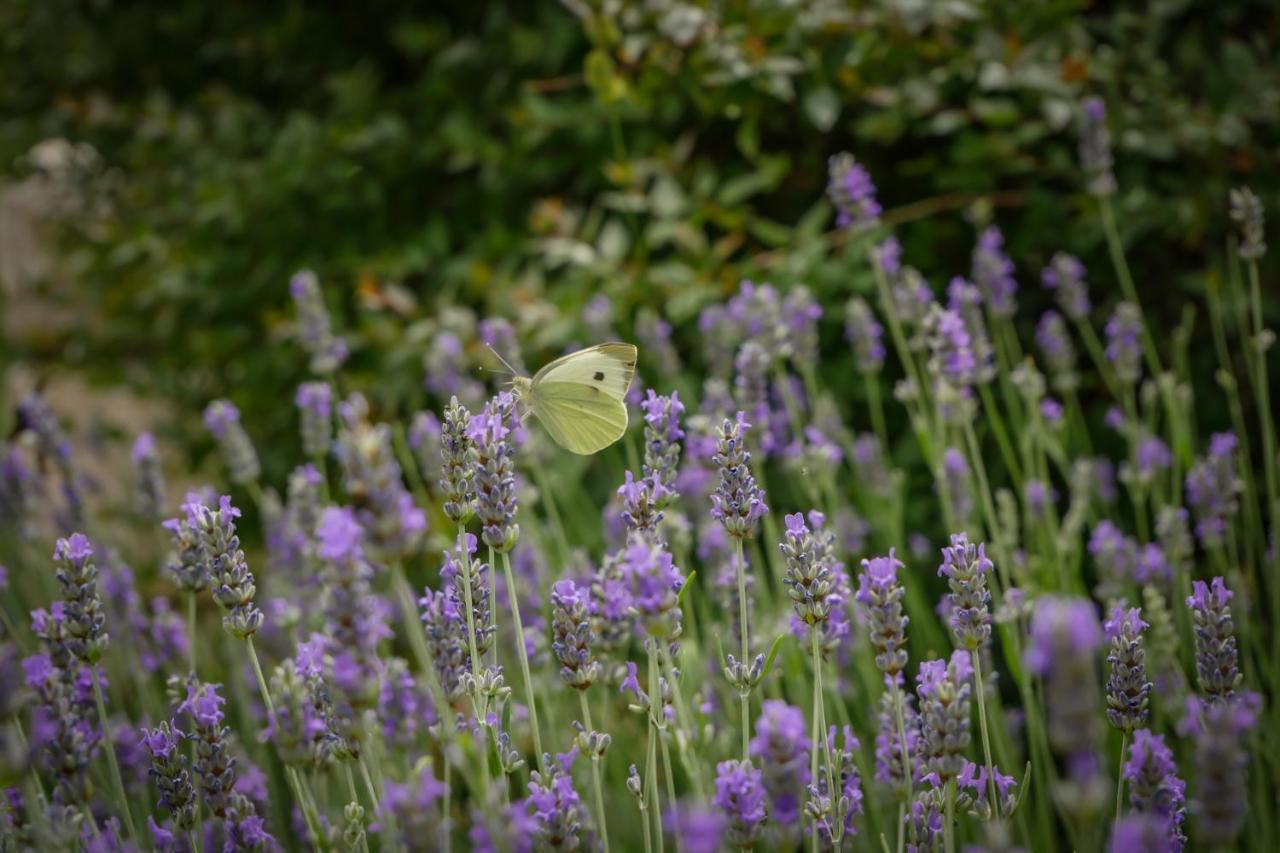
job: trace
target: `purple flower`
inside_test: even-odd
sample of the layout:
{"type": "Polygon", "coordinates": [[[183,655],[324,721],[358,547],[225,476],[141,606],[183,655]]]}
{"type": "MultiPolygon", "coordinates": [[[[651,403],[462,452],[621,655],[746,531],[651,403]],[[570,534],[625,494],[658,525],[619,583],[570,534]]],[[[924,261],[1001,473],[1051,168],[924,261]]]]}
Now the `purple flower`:
{"type": "Polygon", "coordinates": [[[630,588],[630,604],[642,628],[652,636],[674,639],[680,637],[682,616],[678,601],[678,594],[684,582],[683,575],[673,561],[671,554],[661,545],[643,536],[633,536],[629,541],[620,572],[630,588]]]}
{"type": "Polygon", "coordinates": [[[1104,198],[1116,194],[1116,181],[1114,176],[1110,134],[1106,122],[1106,106],[1100,97],[1087,97],[1081,103],[1079,146],[1079,160],[1086,177],[1086,186],[1089,193],[1098,198],[1104,198]]]}
{"type": "Polygon", "coordinates": [[[935,377],[961,388],[973,384],[976,380],[978,365],[973,349],[971,336],[964,320],[958,312],[934,304],[925,320],[929,350],[929,369],[935,377]]]}
{"type": "Polygon", "coordinates": [[[224,726],[223,699],[217,692],[219,686],[203,683],[189,684],[187,698],[178,709],[190,718],[187,727],[188,735],[195,747],[194,767],[200,782],[201,799],[205,808],[217,818],[225,819],[232,809],[233,792],[237,777],[236,760],[232,755],[227,737],[229,730],[224,726]]]}
{"type": "Polygon", "coordinates": [[[75,532],[68,539],[57,539],[53,559],[60,564],[55,574],[61,590],[68,641],[67,646],[73,656],[82,662],[91,665],[100,660],[109,643],[109,637],[105,629],[105,618],[101,596],[98,590],[98,570],[93,560],[93,549],[87,537],[75,532]]]}
{"type": "Polygon", "coordinates": [[[1077,322],[1087,321],[1091,307],[1085,277],[1087,272],[1085,266],[1074,255],[1058,252],[1053,255],[1048,266],[1043,269],[1041,279],[1045,288],[1053,292],[1057,303],[1062,312],[1071,320],[1077,322]]]}
{"type": "Polygon", "coordinates": [[[1202,704],[1195,697],[1188,698],[1188,715],[1183,729],[1190,731],[1194,744],[1194,777],[1198,783],[1197,795],[1192,804],[1192,813],[1196,815],[1197,833],[1206,849],[1232,849],[1244,824],[1248,802],[1248,734],[1257,727],[1261,697],[1252,693],[1244,693],[1228,700],[1202,704]]]}
{"type": "Polygon", "coordinates": [[[913,784],[919,782],[922,771],[918,759],[920,747],[920,729],[914,695],[902,688],[902,676],[898,675],[896,681],[886,680],[886,690],[881,694],[878,718],[878,727],[875,743],[875,779],[886,785],[895,796],[905,797],[907,789],[906,772],[910,773],[913,784]],[[900,733],[898,726],[898,711],[896,706],[900,700],[902,704],[903,727],[900,733]],[[903,748],[905,738],[906,766],[904,767],[903,748]]]}
{"type": "Polygon", "coordinates": [[[991,632],[990,595],[987,586],[987,575],[993,570],[993,563],[985,556],[985,543],[971,544],[965,533],[951,535],[951,545],[942,549],[943,561],[938,570],[938,575],[947,577],[951,592],[947,597],[949,604],[949,623],[958,645],[969,650],[978,649],[989,641],[991,632]]]}
{"type": "Polygon", "coordinates": [[[1117,304],[1104,329],[1107,342],[1105,350],[1106,357],[1111,363],[1120,382],[1126,385],[1134,385],[1142,376],[1142,355],[1141,344],[1142,318],[1138,308],[1134,304],[1123,301],[1117,304]]]}
{"type": "Polygon", "coordinates": [[[348,350],[346,342],[332,334],[330,317],[324,302],[316,275],[309,270],[301,270],[292,276],[289,284],[290,294],[297,308],[297,332],[301,345],[310,357],[310,369],[315,373],[325,375],[334,373],[347,358],[348,350]]]}
{"type": "Polygon", "coordinates": [[[755,734],[750,744],[750,755],[760,762],[763,784],[769,798],[771,818],[781,826],[790,826],[799,822],[801,802],[800,794],[810,782],[809,761],[810,740],[807,736],[803,711],[780,700],[765,700],[755,726],[755,734]]]}
{"type": "Polygon", "coordinates": [[[522,374],[527,372],[523,360],[515,329],[509,321],[501,317],[490,317],[481,320],[478,326],[478,334],[482,342],[494,352],[504,363],[517,372],[522,374]]]}
{"type": "Polygon", "coordinates": [[[304,383],[299,386],[295,396],[295,404],[299,410],[300,420],[300,432],[304,453],[310,457],[318,459],[328,454],[332,439],[332,412],[333,406],[332,389],[326,381],[304,383]]]}
{"type": "Polygon", "coordinates": [[[1225,539],[1228,525],[1239,509],[1238,496],[1242,486],[1236,472],[1236,454],[1238,443],[1234,433],[1224,432],[1212,435],[1208,454],[1193,465],[1185,479],[1187,500],[1195,514],[1197,535],[1203,545],[1209,548],[1221,547],[1225,539]]]}
{"type": "MultiPolygon", "coordinates": [[[[457,613],[465,631],[473,634],[466,641],[468,651],[473,650],[480,659],[492,645],[496,629],[490,622],[488,586],[491,581],[491,569],[488,564],[474,559],[478,543],[474,535],[460,531],[453,550],[445,552],[440,572],[443,588],[447,594],[452,612],[457,613]],[[467,590],[470,586],[470,612],[467,607],[467,590]]],[[[476,674],[480,671],[482,660],[472,659],[470,663],[470,671],[476,674]]]]}
{"type": "Polygon", "coordinates": [[[872,262],[889,278],[896,278],[902,269],[902,246],[895,236],[890,235],[872,249],[872,262]]]}
{"type": "Polygon", "coordinates": [[[1095,656],[1103,640],[1103,634],[1092,604],[1085,599],[1049,595],[1037,599],[1031,620],[1029,641],[1025,651],[1025,664],[1030,672],[1044,680],[1049,739],[1055,750],[1066,756],[1092,755],[1101,733],[1098,723],[1098,709],[1102,704],[1096,675],[1095,656]]]}
{"type": "Polygon", "coordinates": [[[827,195],[837,210],[837,227],[861,230],[877,226],[882,209],[876,199],[876,189],[867,170],[848,153],[841,153],[831,157],[828,162],[828,177],[827,195]]]}
{"type": "Polygon", "coordinates": [[[865,608],[872,647],[876,650],[875,663],[888,678],[894,679],[906,668],[908,657],[906,647],[906,629],[909,619],[904,613],[902,603],[904,589],[896,576],[903,564],[895,558],[893,548],[887,555],[862,560],[863,571],[859,577],[859,587],[854,599],[865,608]]]}
{"type": "Polygon", "coordinates": [[[217,400],[210,403],[204,411],[204,423],[217,444],[227,466],[231,481],[238,485],[245,485],[257,481],[260,474],[260,466],[257,453],[241,423],[238,409],[229,400],[217,400]]]}
{"type": "Polygon", "coordinates": [[[982,232],[972,254],[972,277],[994,317],[1011,317],[1016,310],[1016,298],[1017,284],[1014,274],[1014,265],[1004,250],[1004,239],[999,227],[990,226],[982,232]]]}
{"type": "Polygon", "coordinates": [[[357,714],[376,705],[381,667],[377,649],[382,640],[390,638],[392,632],[386,622],[385,610],[369,585],[373,570],[365,559],[362,543],[362,529],[350,508],[329,507],[323,511],[317,531],[318,544],[317,552],[322,562],[321,576],[325,591],[323,609],[329,652],[346,677],[334,678],[339,700],[357,714]]]}
{"type": "Polygon", "coordinates": [[[205,572],[209,578],[213,599],[226,613],[223,618],[224,628],[238,638],[245,639],[257,632],[263,623],[264,616],[254,603],[256,589],[254,577],[247,564],[238,536],[234,519],[240,516],[240,511],[233,506],[229,496],[221,496],[217,511],[201,503],[188,503],[183,506],[187,515],[186,524],[195,537],[205,572]]]}
{"type": "Polygon", "coordinates": [[[140,515],[149,520],[158,520],[167,507],[163,474],[153,435],[149,432],[143,432],[138,435],[133,445],[131,457],[134,465],[135,505],[140,515]]]}
{"type": "Polygon", "coordinates": [[[436,804],[444,794],[445,788],[435,776],[430,763],[420,762],[415,766],[410,778],[404,783],[387,780],[384,785],[384,794],[379,805],[379,814],[384,820],[388,817],[394,817],[395,826],[400,835],[400,845],[407,849],[430,849],[433,843],[447,827],[441,827],[438,817],[440,810],[436,804]]]}
{"type": "Polygon", "coordinates": [[[1227,587],[1222,577],[1214,577],[1209,585],[1199,580],[1193,582],[1193,594],[1186,599],[1186,605],[1191,609],[1195,637],[1197,678],[1201,692],[1211,703],[1231,700],[1242,678],[1238,666],[1238,653],[1231,610],[1229,603],[1234,594],[1227,587]]]}
{"type": "Polygon", "coordinates": [[[656,475],[667,493],[664,499],[667,504],[673,502],[678,495],[673,491],[681,457],[681,441],[686,437],[679,420],[685,409],[674,390],[669,397],[657,395],[652,389],[648,389],[646,399],[641,403],[645,422],[644,433],[645,447],[643,472],[646,478],[656,475]]]}
{"type": "Polygon", "coordinates": [[[986,327],[986,322],[983,310],[984,299],[980,288],[961,277],[954,277],[949,284],[947,290],[948,299],[947,308],[961,317],[967,330],[969,338],[969,348],[975,363],[974,374],[974,381],[981,383],[989,382],[994,377],[994,349],[986,327]]]}
{"type": "Polygon", "coordinates": [[[961,523],[972,518],[974,503],[970,471],[964,453],[953,447],[948,447],[943,454],[941,487],[944,491],[945,498],[956,523],[961,523]]]}
{"type": "Polygon", "coordinates": [[[339,407],[339,428],[334,451],[341,467],[344,488],[354,504],[360,507],[359,516],[371,546],[384,558],[392,560],[402,558],[416,549],[426,528],[425,514],[418,508],[403,482],[401,469],[393,450],[391,428],[387,423],[371,423],[368,402],[362,395],[353,392],[339,407]]]}
{"type": "Polygon", "coordinates": [[[1057,311],[1049,310],[1042,315],[1035,332],[1035,340],[1045,358],[1055,389],[1064,392],[1074,390],[1078,384],[1078,375],[1076,371],[1076,353],[1063,317],[1057,311]]]}
{"type": "Polygon", "coordinates": [[[142,743],[150,755],[150,777],[156,785],[160,795],[160,805],[171,815],[174,826],[184,831],[194,829],[196,822],[196,802],[187,755],[180,747],[184,734],[172,723],[162,722],[157,729],[143,729],[142,743]]]}
{"type": "Polygon", "coordinates": [[[827,622],[832,605],[831,594],[836,583],[825,553],[820,553],[818,539],[809,529],[800,513],[785,516],[786,537],[779,547],[787,563],[783,581],[797,618],[809,626],[822,625],[827,622]]]}
{"type": "Polygon", "coordinates": [[[738,412],[735,420],[725,418],[719,430],[716,455],[713,459],[719,470],[719,483],[711,497],[713,517],[720,521],[729,535],[743,540],[751,535],[758,521],[768,511],[763,490],[759,489],[750,470],[751,455],[746,446],[746,433],[752,424],[747,423],[743,412],[738,412]]]}
{"type": "Polygon", "coordinates": [[[1154,819],[1159,832],[1155,836],[1172,851],[1180,851],[1185,841],[1182,826],[1185,815],[1185,782],[1178,777],[1173,754],[1162,737],[1143,728],[1134,732],[1128,759],[1121,768],[1122,776],[1129,784],[1130,802],[1135,811],[1154,819]]]}
{"type": "Polygon", "coordinates": [[[1103,627],[1110,646],[1107,660],[1110,670],[1106,686],[1107,716],[1112,725],[1126,733],[1130,733],[1146,724],[1149,711],[1149,696],[1152,686],[1146,676],[1143,631],[1149,625],[1141,619],[1139,608],[1114,607],[1110,617],[1103,627]]]}
{"type": "Polygon", "coordinates": [[[721,815],[702,806],[685,806],[675,803],[664,817],[664,828],[669,834],[680,839],[686,853],[719,853],[724,832],[724,822],[721,815]]]}
{"type": "Polygon", "coordinates": [[[860,297],[854,297],[846,303],[845,337],[853,349],[855,364],[858,371],[865,375],[878,374],[883,367],[886,351],[883,342],[883,329],[866,300],[860,297]]]}
{"type": "Polygon", "coordinates": [[[1126,535],[1112,521],[1104,519],[1093,528],[1087,547],[1098,568],[1100,577],[1098,593],[1105,601],[1120,597],[1124,587],[1134,579],[1135,569],[1138,558],[1138,544],[1126,535]]]}
{"type": "Polygon", "coordinates": [[[663,519],[662,507],[669,502],[669,495],[659,475],[655,473],[646,476],[641,480],[635,481],[632,472],[628,470],[625,474],[625,483],[616,491],[623,503],[622,516],[629,530],[653,534],[663,519]]]}
{"type": "Polygon", "coordinates": [[[725,842],[734,847],[745,850],[753,848],[760,838],[768,815],[766,804],[767,796],[761,771],[745,761],[730,760],[717,764],[716,791],[712,802],[725,820],[725,842]]]}
{"type": "Polygon", "coordinates": [[[1265,237],[1264,208],[1258,196],[1249,187],[1240,187],[1229,190],[1229,211],[1231,220],[1236,224],[1240,231],[1239,256],[1246,261],[1255,262],[1262,258],[1266,251],[1265,237]]]}
{"type": "Polygon", "coordinates": [[[601,677],[600,665],[593,656],[592,645],[594,631],[591,610],[590,589],[567,579],[556,582],[551,593],[552,631],[552,650],[560,664],[560,676],[570,686],[579,690],[585,690],[601,677]]]}
{"type": "Polygon", "coordinates": [[[440,398],[457,397],[468,405],[478,405],[484,398],[484,386],[469,375],[461,341],[453,331],[441,330],[433,338],[424,360],[425,374],[425,387],[428,392],[440,398]]]}
{"type": "Polygon", "coordinates": [[[476,455],[475,475],[476,507],[482,526],[481,539],[498,553],[509,551],[513,548],[519,535],[519,528],[514,521],[517,509],[514,458],[515,448],[509,437],[511,431],[507,424],[515,415],[515,398],[509,393],[504,392],[486,403],[483,413],[471,419],[470,432],[476,455]]]}
{"type": "Polygon", "coordinates": [[[957,777],[957,790],[970,803],[977,814],[988,820],[1000,813],[1011,814],[1016,804],[1016,797],[1013,790],[1016,786],[1015,778],[1001,773],[998,767],[992,766],[992,776],[998,802],[994,808],[988,800],[991,787],[987,769],[970,761],[965,760],[957,777]]]}
{"type": "Polygon", "coordinates": [[[970,740],[970,696],[972,689],[973,671],[969,652],[957,649],[953,653],[949,662],[939,659],[922,662],[917,676],[918,688],[921,756],[930,770],[944,783],[958,775],[964,763],[964,752],[970,740]]]}
{"type": "Polygon", "coordinates": [[[547,756],[545,771],[534,771],[530,772],[528,810],[534,816],[537,838],[551,850],[577,850],[580,843],[579,837],[581,828],[581,800],[574,788],[570,771],[577,754],[576,746],[570,753],[559,755],[554,762],[547,756]]]}

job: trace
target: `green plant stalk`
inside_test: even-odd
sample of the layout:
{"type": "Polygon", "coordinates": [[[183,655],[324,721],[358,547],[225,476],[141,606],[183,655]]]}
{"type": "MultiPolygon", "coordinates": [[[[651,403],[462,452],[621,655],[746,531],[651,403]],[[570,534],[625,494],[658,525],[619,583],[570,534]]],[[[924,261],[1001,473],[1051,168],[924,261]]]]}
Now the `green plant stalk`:
{"type": "MultiPolygon", "coordinates": [[[[818,739],[824,735],[821,729],[821,706],[823,702],[820,684],[816,676],[818,661],[816,635],[813,644],[813,651],[815,674],[813,689],[811,716],[810,761],[810,777],[816,790],[819,767],[819,751],[817,747],[818,739]]],[[[810,840],[811,853],[819,853],[819,822],[815,819],[812,823],[810,840]]]]}
{"type": "MultiPolygon", "coordinates": [[[[343,762],[343,770],[349,798],[351,802],[358,805],[360,801],[354,778],[350,766],[349,762],[343,762]]],[[[364,839],[360,847],[361,850],[368,850],[367,839],[364,839]]]]}
{"type": "Polygon", "coordinates": [[[955,828],[954,811],[956,790],[956,784],[954,779],[947,781],[945,796],[944,846],[947,853],[954,853],[955,847],[955,828]]]}
{"type": "MultiPolygon", "coordinates": [[[[933,408],[929,401],[929,390],[923,374],[912,355],[896,313],[889,284],[878,264],[870,264],[876,282],[882,309],[887,319],[894,345],[906,376],[915,387],[922,404],[922,412],[931,412],[933,408]]],[[[914,423],[916,434],[927,462],[932,464],[933,454],[929,435],[934,429],[930,422],[923,430],[918,423],[914,423]]]]}
{"type": "MultiPolygon", "coordinates": [[[[741,656],[740,663],[745,677],[749,664],[748,611],[744,561],[743,543],[741,537],[734,537],[736,556],[736,579],[737,585],[740,623],[739,627],[741,656]]],[[[744,684],[739,686],[739,692],[741,715],[741,734],[742,760],[748,760],[749,754],[750,708],[750,688],[744,684]]]]}
{"type": "Polygon", "coordinates": [[[452,782],[451,765],[447,758],[443,761],[442,774],[442,784],[443,788],[442,797],[440,830],[441,834],[441,850],[445,853],[450,853],[451,847],[451,811],[452,782]]]}
{"type": "MultiPolygon", "coordinates": [[[[320,830],[321,822],[313,801],[306,795],[305,784],[294,768],[286,765],[284,769],[294,796],[298,803],[311,837],[321,846],[322,834],[320,830]]],[[[263,673],[252,636],[247,636],[245,640],[247,650],[269,720],[274,719],[274,704],[263,673]]]]}
{"type": "Polygon", "coordinates": [[[1122,730],[1118,764],[1117,781],[1115,799],[1115,806],[1113,827],[1118,826],[1122,815],[1123,794],[1124,784],[1124,761],[1128,732],[1122,730]]]}
{"type": "Polygon", "coordinates": [[[649,818],[656,823],[656,832],[657,850],[661,853],[665,848],[665,841],[661,824],[661,808],[657,778],[657,741],[659,737],[657,718],[662,701],[658,686],[655,643],[657,638],[651,637],[647,641],[648,648],[649,724],[646,778],[649,800],[651,805],[649,818]]]}
{"type": "Polygon", "coordinates": [[[870,374],[864,374],[863,376],[873,429],[882,447],[888,449],[889,445],[883,403],[878,378],[870,374]]]}
{"type": "MultiPolygon", "coordinates": [[[[604,853],[609,853],[610,847],[607,820],[602,790],[602,778],[599,755],[593,754],[591,758],[593,782],[593,792],[597,817],[597,823],[601,837],[601,842],[604,853]]],[[[594,731],[589,705],[584,689],[578,691],[584,726],[588,732],[594,731]]]]}
{"type": "Polygon", "coordinates": [[[545,776],[546,770],[533,687],[523,626],[519,606],[517,590],[512,571],[508,552],[504,550],[502,556],[504,575],[506,582],[510,607],[516,632],[516,646],[525,689],[525,696],[529,710],[529,720],[539,769],[545,776]]]}
{"type": "Polygon", "coordinates": [[[989,801],[992,806],[992,813],[997,820],[1000,816],[1000,805],[997,793],[990,741],[986,708],[985,689],[980,651],[976,648],[970,650],[972,664],[974,672],[974,690],[976,694],[979,713],[979,719],[984,758],[987,772],[989,801]]]}
{"type": "Polygon", "coordinates": [[[198,619],[197,609],[198,604],[196,591],[189,591],[187,597],[187,627],[189,648],[188,652],[189,662],[189,673],[194,678],[197,672],[198,619]]]}
{"type": "MultiPolygon", "coordinates": [[[[817,712],[819,719],[819,727],[816,733],[820,738],[824,748],[828,789],[828,796],[832,804],[834,821],[831,829],[832,843],[838,850],[843,836],[843,818],[838,812],[838,804],[841,793],[836,787],[834,776],[834,764],[830,740],[827,736],[827,725],[825,715],[825,698],[822,685],[822,663],[817,626],[810,625],[810,630],[816,695],[817,699],[817,712]]],[[[810,747],[815,754],[817,749],[815,743],[810,747]]]]}
{"type": "Polygon", "coordinates": [[[902,809],[914,801],[914,787],[909,748],[905,730],[905,694],[901,684],[895,681],[894,686],[894,700],[895,719],[898,733],[900,753],[903,767],[903,776],[906,786],[907,796],[905,802],[900,805],[896,848],[899,853],[903,852],[906,834],[902,817],[902,809]]]}
{"type": "Polygon", "coordinates": [[[679,755],[699,800],[705,800],[705,790],[701,777],[701,765],[690,760],[686,736],[693,736],[694,732],[683,697],[679,679],[675,676],[675,664],[666,651],[659,648],[659,663],[662,670],[668,677],[673,691],[677,717],[677,735],[676,742],[679,755]]]}
{"type": "MultiPolygon", "coordinates": [[[[486,703],[482,701],[478,688],[478,677],[482,664],[476,642],[474,605],[470,580],[471,571],[469,550],[464,539],[460,548],[465,582],[461,584],[463,590],[466,613],[468,648],[471,664],[471,687],[469,691],[474,714],[479,725],[488,728],[486,703]]],[[[488,756],[490,736],[486,734],[486,742],[480,753],[481,777],[481,788],[480,795],[486,811],[488,810],[488,792],[490,785],[489,763],[488,756]]],[[[460,529],[461,536],[465,538],[465,529],[460,529]]]]}
{"type": "Polygon", "coordinates": [[[93,675],[94,697],[100,724],[103,734],[102,746],[107,758],[113,792],[124,819],[125,828],[131,840],[142,842],[136,830],[112,741],[98,668],[90,664],[93,675]]]}
{"type": "MultiPolygon", "coordinates": [[[[1271,406],[1267,358],[1267,352],[1262,346],[1265,330],[1260,291],[1260,276],[1257,262],[1250,260],[1248,267],[1249,271],[1250,301],[1253,324],[1256,365],[1255,375],[1257,401],[1262,429],[1263,447],[1263,464],[1268,500],[1268,516],[1270,520],[1270,530],[1273,536],[1280,536],[1280,477],[1277,473],[1277,445],[1274,418],[1271,406]]],[[[1280,618],[1280,583],[1272,579],[1274,618],[1280,618]]],[[[1280,644],[1280,630],[1275,635],[1280,644]]]]}
{"type": "Polygon", "coordinates": [[[1019,464],[999,409],[991,393],[988,383],[978,383],[979,393],[998,445],[1002,458],[1011,477],[1017,483],[1023,483],[1023,475],[1022,468],[1019,464]]]}

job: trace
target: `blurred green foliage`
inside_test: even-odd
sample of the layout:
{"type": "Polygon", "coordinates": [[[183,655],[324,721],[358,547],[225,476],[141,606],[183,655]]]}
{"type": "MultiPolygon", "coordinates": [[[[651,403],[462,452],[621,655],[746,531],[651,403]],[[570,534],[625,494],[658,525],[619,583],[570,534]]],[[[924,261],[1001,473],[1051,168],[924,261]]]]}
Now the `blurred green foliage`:
{"type": "Polygon", "coordinates": [[[1083,93],[1107,98],[1116,145],[1122,226],[1150,312],[1174,322],[1159,294],[1201,287],[1224,255],[1227,187],[1249,182],[1274,211],[1280,198],[1280,28],[1270,2],[1225,4],[1164,0],[1143,4],[919,2],[575,0],[516,3],[251,3],[8,0],[0,6],[0,172],[19,179],[34,167],[26,152],[50,136],[90,145],[98,157],[74,177],[92,203],[63,225],[61,272],[72,288],[49,292],[72,308],[77,322],[62,335],[9,342],[31,364],[72,365],[176,399],[193,411],[213,396],[232,396],[256,432],[277,441],[294,428],[290,407],[280,405],[305,371],[305,356],[282,360],[267,343],[289,332],[288,276],[302,266],[317,270],[343,327],[355,330],[353,370],[393,406],[418,402],[423,352],[445,305],[456,301],[511,318],[531,344],[554,350],[570,340],[581,305],[599,290],[614,296],[622,334],[636,305],[653,305],[676,325],[696,358],[694,312],[744,276],[806,282],[827,299],[867,285],[831,247],[831,212],[823,197],[827,156],[847,148],[869,167],[911,261],[937,285],[966,270],[975,226],[989,217],[1004,227],[1034,321],[1039,265],[1056,249],[1074,250],[1090,264],[1102,302],[1112,277],[1075,163],[1074,116],[1083,93]]]}

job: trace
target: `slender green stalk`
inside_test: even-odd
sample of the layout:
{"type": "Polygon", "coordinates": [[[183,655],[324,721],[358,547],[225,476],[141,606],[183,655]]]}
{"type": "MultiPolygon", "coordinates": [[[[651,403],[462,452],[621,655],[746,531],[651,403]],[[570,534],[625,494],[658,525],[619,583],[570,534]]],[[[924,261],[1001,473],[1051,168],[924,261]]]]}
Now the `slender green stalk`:
{"type": "Polygon", "coordinates": [[[905,691],[900,683],[894,682],[894,706],[904,781],[906,786],[907,795],[904,803],[899,805],[899,818],[897,832],[897,852],[901,853],[904,848],[906,834],[902,817],[902,811],[903,807],[913,802],[914,798],[913,774],[911,765],[909,749],[905,728],[905,706],[906,702],[905,691]]]}
{"type": "Polygon", "coordinates": [[[649,707],[648,755],[647,759],[646,778],[651,813],[649,817],[656,822],[656,840],[659,853],[665,849],[665,842],[661,822],[661,807],[657,779],[657,743],[659,736],[657,714],[661,713],[662,698],[659,690],[656,661],[656,638],[650,637],[647,641],[649,661],[648,669],[649,707]]]}
{"type": "MultiPolygon", "coordinates": [[[[605,809],[602,788],[602,778],[599,755],[593,754],[591,758],[593,782],[593,792],[597,817],[597,824],[600,834],[603,853],[609,853],[610,847],[607,823],[607,813],[605,809]]],[[[585,691],[578,691],[584,727],[589,732],[594,730],[590,710],[585,691]]]]}
{"type": "MultiPolygon", "coordinates": [[[[351,770],[349,762],[343,762],[344,777],[347,785],[347,791],[351,802],[358,805],[360,801],[358,792],[356,788],[354,777],[351,770]]],[[[365,838],[360,849],[367,851],[368,847],[367,838],[365,838]]]]}
{"type": "Polygon", "coordinates": [[[1122,731],[1121,742],[1119,756],[1115,802],[1115,809],[1113,825],[1118,825],[1122,815],[1124,780],[1124,774],[1123,769],[1126,746],[1127,746],[1127,732],[1122,731]]]}
{"type": "Polygon", "coordinates": [[[864,374],[863,378],[869,405],[871,421],[873,426],[873,430],[880,442],[881,446],[888,450],[889,446],[884,410],[878,377],[868,374],[864,374]]]}
{"type": "Polygon", "coordinates": [[[452,836],[451,831],[451,818],[452,808],[451,804],[452,790],[451,766],[449,760],[444,760],[442,771],[442,784],[443,788],[442,797],[440,833],[441,831],[441,850],[445,853],[450,853],[452,836]]]}
{"type": "MultiPolygon", "coordinates": [[[[819,751],[817,747],[818,739],[823,736],[821,729],[821,706],[823,701],[820,684],[816,675],[817,667],[816,638],[814,642],[815,675],[813,689],[811,716],[810,759],[810,778],[816,790],[819,767],[819,751]]],[[[819,847],[819,822],[816,819],[812,821],[810,841],[811,853],[818,853],[819,847]]]]}
{"type": "Polygon", "coordinates": [[[539,770],[545,775],[546,771],[539,726],[533,686],[518,599],[518,591],[514,581],[508,552],[501,553],[510,607],[516,631],[516,646],[525,689],[525,695],[529,711],[529,719],[539,770]]]}
{"type": "MultiPolygon", "coordinates": [[[[735,537],[736,571],[740,623],[739,628],[741,657],[739,662],[745,679],[749,666],[748,610],[745,575],[743,544],[741,537],[735,537]]],[[[741,732],[742,760],[748,760],[749,754],[750,708],[750,688],[744,684],[739,686],[739,693],[741,713],[741,732]]]]}
{"type": "Polygon", "coordinates": [[[954,810],[956,794],[956,784],[954,779],[947,781],[945,797],[944,847],[947,853],[954,853],[955,847],[955,829],[954,810]]]}
{"type": "MultiPolygon", "coordinates": [[[[838,811],[840,792],[836,787],[834,773],[834,763],[830,740],[827,736],[827,725],[825,715],[825,700],[823,692],[822,661],[817,626],[811,626],[810,630],[816,695],[817,699],[817,714],[819,721],[818,729],[815,734],[821,739],[825,756],[827,783],[827,793],[833,809],[833,818],[830,831],[833,845],[838,849],[843,835],[843,820],[838,811]]],[[[811,748],[816,754],[817,748],[815,741],[811,748]]],[[[816,775],[813,782],[816,786],[816,775]]]]}
{"type": "Polygon", "coordinates": [[[93,677],[94,696],[98,715],[103,734],[102,746],[107,758],[113,792],[124,819],[125,828],[131,840],[140,841],[133,819],[111,737],[98,668],[91,665],[93,677]]]}
{"type": "Polygon", "coordinates": [[[1023,474],[998,407],[987,383],[979,383],[978,387],[980,396],[1003,460],[1012,479],[1020,484],[1023,480],[1023,474]]]}
{"type": "Polygon", "coordinates": [[[196,675],[197,669],[198,626],[197,597],[196,591],[189,591],[187,598],[187,621],[189,652],[189,671],[192,677],[196,675]]]}
{"type": "Polygon", "coordinates": [[[988,726],[985,695],[985,685],[983,674],[981,656],[978,649],[972,649],[971,657],[974,674],[974,688],[977,698],[981,736],[989,789],[989,801],[992,805],[992,814],[995,819],[1000,818],[1000,805],[997,793],[988,726]]]}

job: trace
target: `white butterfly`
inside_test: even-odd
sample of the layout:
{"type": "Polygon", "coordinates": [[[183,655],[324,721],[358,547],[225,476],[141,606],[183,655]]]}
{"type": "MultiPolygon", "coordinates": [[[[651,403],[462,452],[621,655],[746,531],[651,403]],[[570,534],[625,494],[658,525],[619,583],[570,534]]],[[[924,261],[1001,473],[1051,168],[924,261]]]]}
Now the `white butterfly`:
{"type": "Polygon", "coordinates": [[[638,349],[630,343],[610,342],[571,353],[548,363],[532,377],[515,376],[512,380],[512,389],[528,410],[538,418],[557,444],[574,453],[588,455],[608,447],[624,435],[628,424],[628,414],[624,399],[633,379],[638,349]]]}

